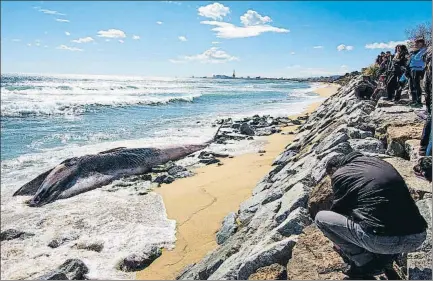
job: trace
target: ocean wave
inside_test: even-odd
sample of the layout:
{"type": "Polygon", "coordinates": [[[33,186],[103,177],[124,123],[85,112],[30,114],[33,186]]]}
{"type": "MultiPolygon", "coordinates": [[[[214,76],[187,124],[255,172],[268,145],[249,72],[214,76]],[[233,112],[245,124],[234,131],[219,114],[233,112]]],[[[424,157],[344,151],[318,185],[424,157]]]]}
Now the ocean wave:
{"type": "Polygon", "coordinates": [[[190,103],[202,95],[195,94],[197,95],[179,96],[123,96],[109,97],[109,98],[102,96],[90,96],[76,97],[78,96],[60,98],[55,100],[50,100],[46,97],[42,97],[39,99],[33,97],[31,100],[18,100],[2,101],[1,108],[1,117],[23,117],[46,116],[59,116],[57,115],[74,116],[81,115],[87,112],[91,112],[99,109],[102,107],[120,107],[136,105],[137,106],[142,106],[147,105],[154,106],[165,105],[171,103],[180,103],[185,102],[190,103]]]}

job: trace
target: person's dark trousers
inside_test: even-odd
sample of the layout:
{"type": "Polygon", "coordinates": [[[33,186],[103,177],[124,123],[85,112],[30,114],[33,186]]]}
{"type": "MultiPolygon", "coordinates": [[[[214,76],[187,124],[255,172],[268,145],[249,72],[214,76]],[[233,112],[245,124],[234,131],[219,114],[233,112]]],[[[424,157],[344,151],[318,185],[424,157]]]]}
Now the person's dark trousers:
{"type": "Polygon", "coordinates": [[[431,124],[432,126],[431,119],[431,114],[427,119],[425,124],[423,130],[421,137],[420,146],[421,146],[420,150],[425,152],[429,143],[431,132],[431,124]]]}
{"type": "MultiPolygon", "coordinates": [[[[401,94],[405,86],[405,82],[398,82],[398,85],[396,93],[394,100],[397,101],[399,101],[401,98],[401,94]]],[[[399,78],[400,80],[401,75],[399,78]]]]}
{"type": "Polygon", "coordinates": [[[393,99],[395,92],[398,86],[398,75],[395,73],[391,73],[387,83],[387,91],[388,99],[393,99]]]}
{"type": "Polygon", "coordinates": [[[319,211],[315,218],[315,222],[318,228],[322,231],[324,235],[334,243],[350,261],[354,262],[358,266],[362,266],[373,260],[376,254],[385,255],[392,255],[411,252],[415,251],[425,241],[427,234],[425,230],[423,233],[400,236],[385,236],[375,235],[364,231],[360,225],[349,218],[340,214],[330,211],[319,211]]]}
{"type": "Polygon", "coordinates": [[[419,103],[421,103],[422,90],[421,89],[421,80],[424,74],[424,71],[416,70],[411,70],[411,76],[410,74],[409,84],[412,98],[412,102],[419,103]]]}

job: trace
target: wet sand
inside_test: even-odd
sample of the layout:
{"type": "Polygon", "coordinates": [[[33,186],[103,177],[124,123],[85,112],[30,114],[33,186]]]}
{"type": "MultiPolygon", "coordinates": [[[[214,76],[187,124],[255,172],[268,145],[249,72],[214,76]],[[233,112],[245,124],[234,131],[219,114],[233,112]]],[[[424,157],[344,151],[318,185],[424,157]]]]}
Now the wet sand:
{"type": "MultiPolygon", "coordinates": [[[[172,251],[164,250],[162,255],[147,268],[137,273],[137,279],[152,280],[173,280],[188,265],[199,261],[209,252],[217,247],[215,236],[221,225],[223,218],[230,212],[237,212],[240,204],[248,198],[259,180],[265,176],[273,167],[271,166],[273,161],[293,139],[295,135],[274,134],[266,138],[267,143],[263,149],[267,152],[262,155],[258,153],[241,155],[234,158],[221,158],[222,166],[213,165],[195,169],[196,175],[192,177],[178,180],[169,185],[164,185],[155,191],[163,197],[169,220],[173,219],[177,221],[176,245],[172,251]]],[[[328,97],[337,91],[338,85],[329,84],[324,87],[317,89],[316,93],[323,97],[328,97]]],[[[310,104],[303,114],[312,112],[319,106],[321,102],[310,104]]],[[[290,126],[281,129],[286,132],[295,130],[298,126],[290,126]]]]}

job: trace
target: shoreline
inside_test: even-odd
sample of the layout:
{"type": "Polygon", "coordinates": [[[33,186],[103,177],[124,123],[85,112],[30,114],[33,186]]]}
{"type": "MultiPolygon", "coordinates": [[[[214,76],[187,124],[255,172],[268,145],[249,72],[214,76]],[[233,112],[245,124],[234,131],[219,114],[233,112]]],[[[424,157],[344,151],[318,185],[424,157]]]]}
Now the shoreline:
{"type": "MultiPolygon", "coordinates": [[[[250,153],[230,158],[221,159],[222,166],[207,166],[195,169],[195,176],[178,180],[169,185],[163,185],[154,192],[162,196],[168,218],[176,221],[176,241],[174,250],[163,250],[162,256],[157,259],[147,268],[137,273],[136,278],[146,280],[163,280],[173,279],[187,266],[202,259],[209,252],[217,247],[215,236],[221,225],[223,218],[230,212],[237,212],[240,204],[249,197],[257,182],[271,170],[273,161],[297,135],[274,134],[264,138],[267,142],[264,148],[266,154],[250,153]]],[[[313,91],[321,97],[326,98],[334,94],[340,86],[326,83],[323,86],[313,91]]],[[[293,118],[313,112],[323,101],[311,103],[301,114],[288,116],[293,118]]],[[[299,126],[290,126],[282,128],[282,133],[293,131],[299,126]]]]}

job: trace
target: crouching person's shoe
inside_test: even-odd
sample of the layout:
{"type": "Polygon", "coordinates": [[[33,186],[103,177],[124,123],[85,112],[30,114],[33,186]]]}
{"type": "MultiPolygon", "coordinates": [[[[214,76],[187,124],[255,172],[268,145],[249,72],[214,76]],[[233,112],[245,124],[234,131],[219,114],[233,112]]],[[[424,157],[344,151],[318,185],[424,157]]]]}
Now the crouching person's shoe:
{"type": "Polygon", "coordinates": [[[358,266],[353,263],[350,264],[347,269],[343,271],[343,273],[352,279],[356,279],[360,280],[372,277],[384,273],[385,268],[384,264],[376,259],[372,259],[371,261],[366,264],[362,266],[358,266]]]}

